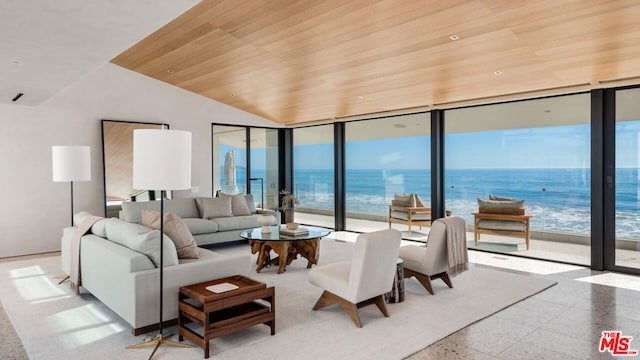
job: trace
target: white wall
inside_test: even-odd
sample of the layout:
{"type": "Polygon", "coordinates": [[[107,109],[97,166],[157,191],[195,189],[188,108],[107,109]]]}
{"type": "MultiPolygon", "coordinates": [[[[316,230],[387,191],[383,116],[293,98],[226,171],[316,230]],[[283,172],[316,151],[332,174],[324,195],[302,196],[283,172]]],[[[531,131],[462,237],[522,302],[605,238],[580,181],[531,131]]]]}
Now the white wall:
{"type": "MultiPolygon", "coordinates": [[[[211,196],[211,122],[222,123],[279,127],[276,123],[163,83],[112,64],[105,64],[77,81],[40,106],[0,105],[0,183],[3,204],[0,208],[0,258],[60,250],[61,229],[70,223],[70,184],[52,182],[51,145],[90,145],[92,153],[92,181],[74,183],[74,211],[84,210],[100,215],[104,213],[101,119],[158,122],[167,122],[171,128],[192,131],[193,141],[192,185],[200,188],[199,196],[211,196]]],[[[176,196],[191,196],[187,191],[176,196]]]]}

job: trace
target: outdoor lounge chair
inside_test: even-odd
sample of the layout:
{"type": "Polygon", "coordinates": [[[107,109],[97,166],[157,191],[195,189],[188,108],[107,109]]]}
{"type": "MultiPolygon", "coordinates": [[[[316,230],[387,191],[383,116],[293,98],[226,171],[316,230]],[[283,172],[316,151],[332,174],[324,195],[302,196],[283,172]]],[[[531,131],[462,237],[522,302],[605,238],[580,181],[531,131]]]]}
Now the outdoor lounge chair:
{"type": "Polygon", "coordinates": [[[396,223],[407,224],[409,233],[411,233],[412,227],[414,225],[418,225],[421,230],[423,225],[431,226],[431,207],[425,207],[423,202],[417,194],[395,194],[391,205],[389,205],[389,215],[388,220],[390,229],[392,223],[396,223]]]}
{"type": "Polygon", "coordinates": [[[489,200],[478,199],[478,210],[473,212],[474,218],[474,242],[476,246],[480,240],[480,235],[483,234],[513,236],[525,238],[526,251],[530,249],[530,220],[533,215],[524,209],[524,200],[517,201],[513,199],[490,196],[489,200]]]}

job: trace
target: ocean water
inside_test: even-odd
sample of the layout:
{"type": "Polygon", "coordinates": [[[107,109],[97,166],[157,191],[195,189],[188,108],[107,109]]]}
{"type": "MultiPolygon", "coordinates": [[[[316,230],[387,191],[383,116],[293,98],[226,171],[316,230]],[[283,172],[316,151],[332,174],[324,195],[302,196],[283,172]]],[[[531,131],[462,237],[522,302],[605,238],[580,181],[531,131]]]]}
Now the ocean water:
{"type": "MultiPolygon", "coordinates": [[[[590,169],[567,169],[549,168],[545,169],[448,169],[445,175],[445,205],[454,215],[463,217],[468,223],[473,221],[472,213],[477,207],[477,198],[487,199],[489,194],[525,200],[525,208],[534,214],[531,223],[532,229],[537,230],[590,235],[591,191],[590,169]]],[[[429,207],[430,201],[430,174],[428,170],[346,170],[346,197],[347,211],[383,215],[388,214],[388,206],[395,193],[417,193],[429,207]]],[[[616,170],[616,236],[621,238],[640,239],[640,200],[639,173],[637,168],[616,170]]],[[[294,177],[295,191],[301,203],[297,206],[332,210],[334,205],[333,170],[296,170],[294,177]]]]}

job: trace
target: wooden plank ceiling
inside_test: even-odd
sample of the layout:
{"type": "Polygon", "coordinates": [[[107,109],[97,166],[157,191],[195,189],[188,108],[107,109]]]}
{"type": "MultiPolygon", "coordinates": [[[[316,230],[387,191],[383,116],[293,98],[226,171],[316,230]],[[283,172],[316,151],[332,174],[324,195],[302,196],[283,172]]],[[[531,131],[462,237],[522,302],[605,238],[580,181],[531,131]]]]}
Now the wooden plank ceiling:
{"type": "Polygon", "coordinates": [[[622,81],[627,83],[640,80],[640,1],[568,0],[325,0],[205,0],[112,60],[115,64],[277,122],[290,125],[399,110],[441,108],[477,101],[489,101],[505,95],[520,96],[545,92],[556,93],[607,86],[622,81]]]}

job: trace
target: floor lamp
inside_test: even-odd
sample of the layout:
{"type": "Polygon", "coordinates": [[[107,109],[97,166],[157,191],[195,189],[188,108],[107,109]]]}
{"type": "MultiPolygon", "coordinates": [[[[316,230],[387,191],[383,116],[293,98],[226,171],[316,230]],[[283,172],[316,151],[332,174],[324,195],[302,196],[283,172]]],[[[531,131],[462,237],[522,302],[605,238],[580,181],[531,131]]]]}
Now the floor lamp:
{"type": "Polygon", "coordinates": [[[154,190],[160,190],[160,256],[159,277],[160,281],[159,296],[159,334],[151,341],[127,347],[129,349],[151,346],[155,346],[149,358],[153,357],[160,345],[164,344],[170,346],[191,347],[174,341],[167,340],[171,335],[164,337],[163,332],[163,267],[164,209],[164,199],[166,195],[166,190],[176,190],[189,189],[191,185],[191,132],[183,131],[156,129],[138,129],[133,131],[133,187],[137,189],[154,190]]]}
{"type": "MultiPolygon", "coordinates": [[[[52,177],[54,182],[70,182],[70,192],[71,196],[70,205],[71,211],[70,222],[72,228],[73,226],[74,204],[74,198],[73,181],[91,181],[90,146],[52,146],[52,177]]],[[[58,284],[65,282],[70,276],[61,275],[55,278],[61,278],[58,284]]]]}
{"type": "Polygon", "coordinates": [[[264,184],[263,186],[264,179],[262,178],[251,178],[248,180],[253,181],[259,180],[261,185],[261,209],[264,210],[264,184]]]}
{"type": "Polygon", "coordinates": [[[73,226],[74,205],[73,196],[73,181],[91,181],[90,146],[52,146],[52,158],[53,182],[70,182],[71,190],[71,226],[73,226]]]}

